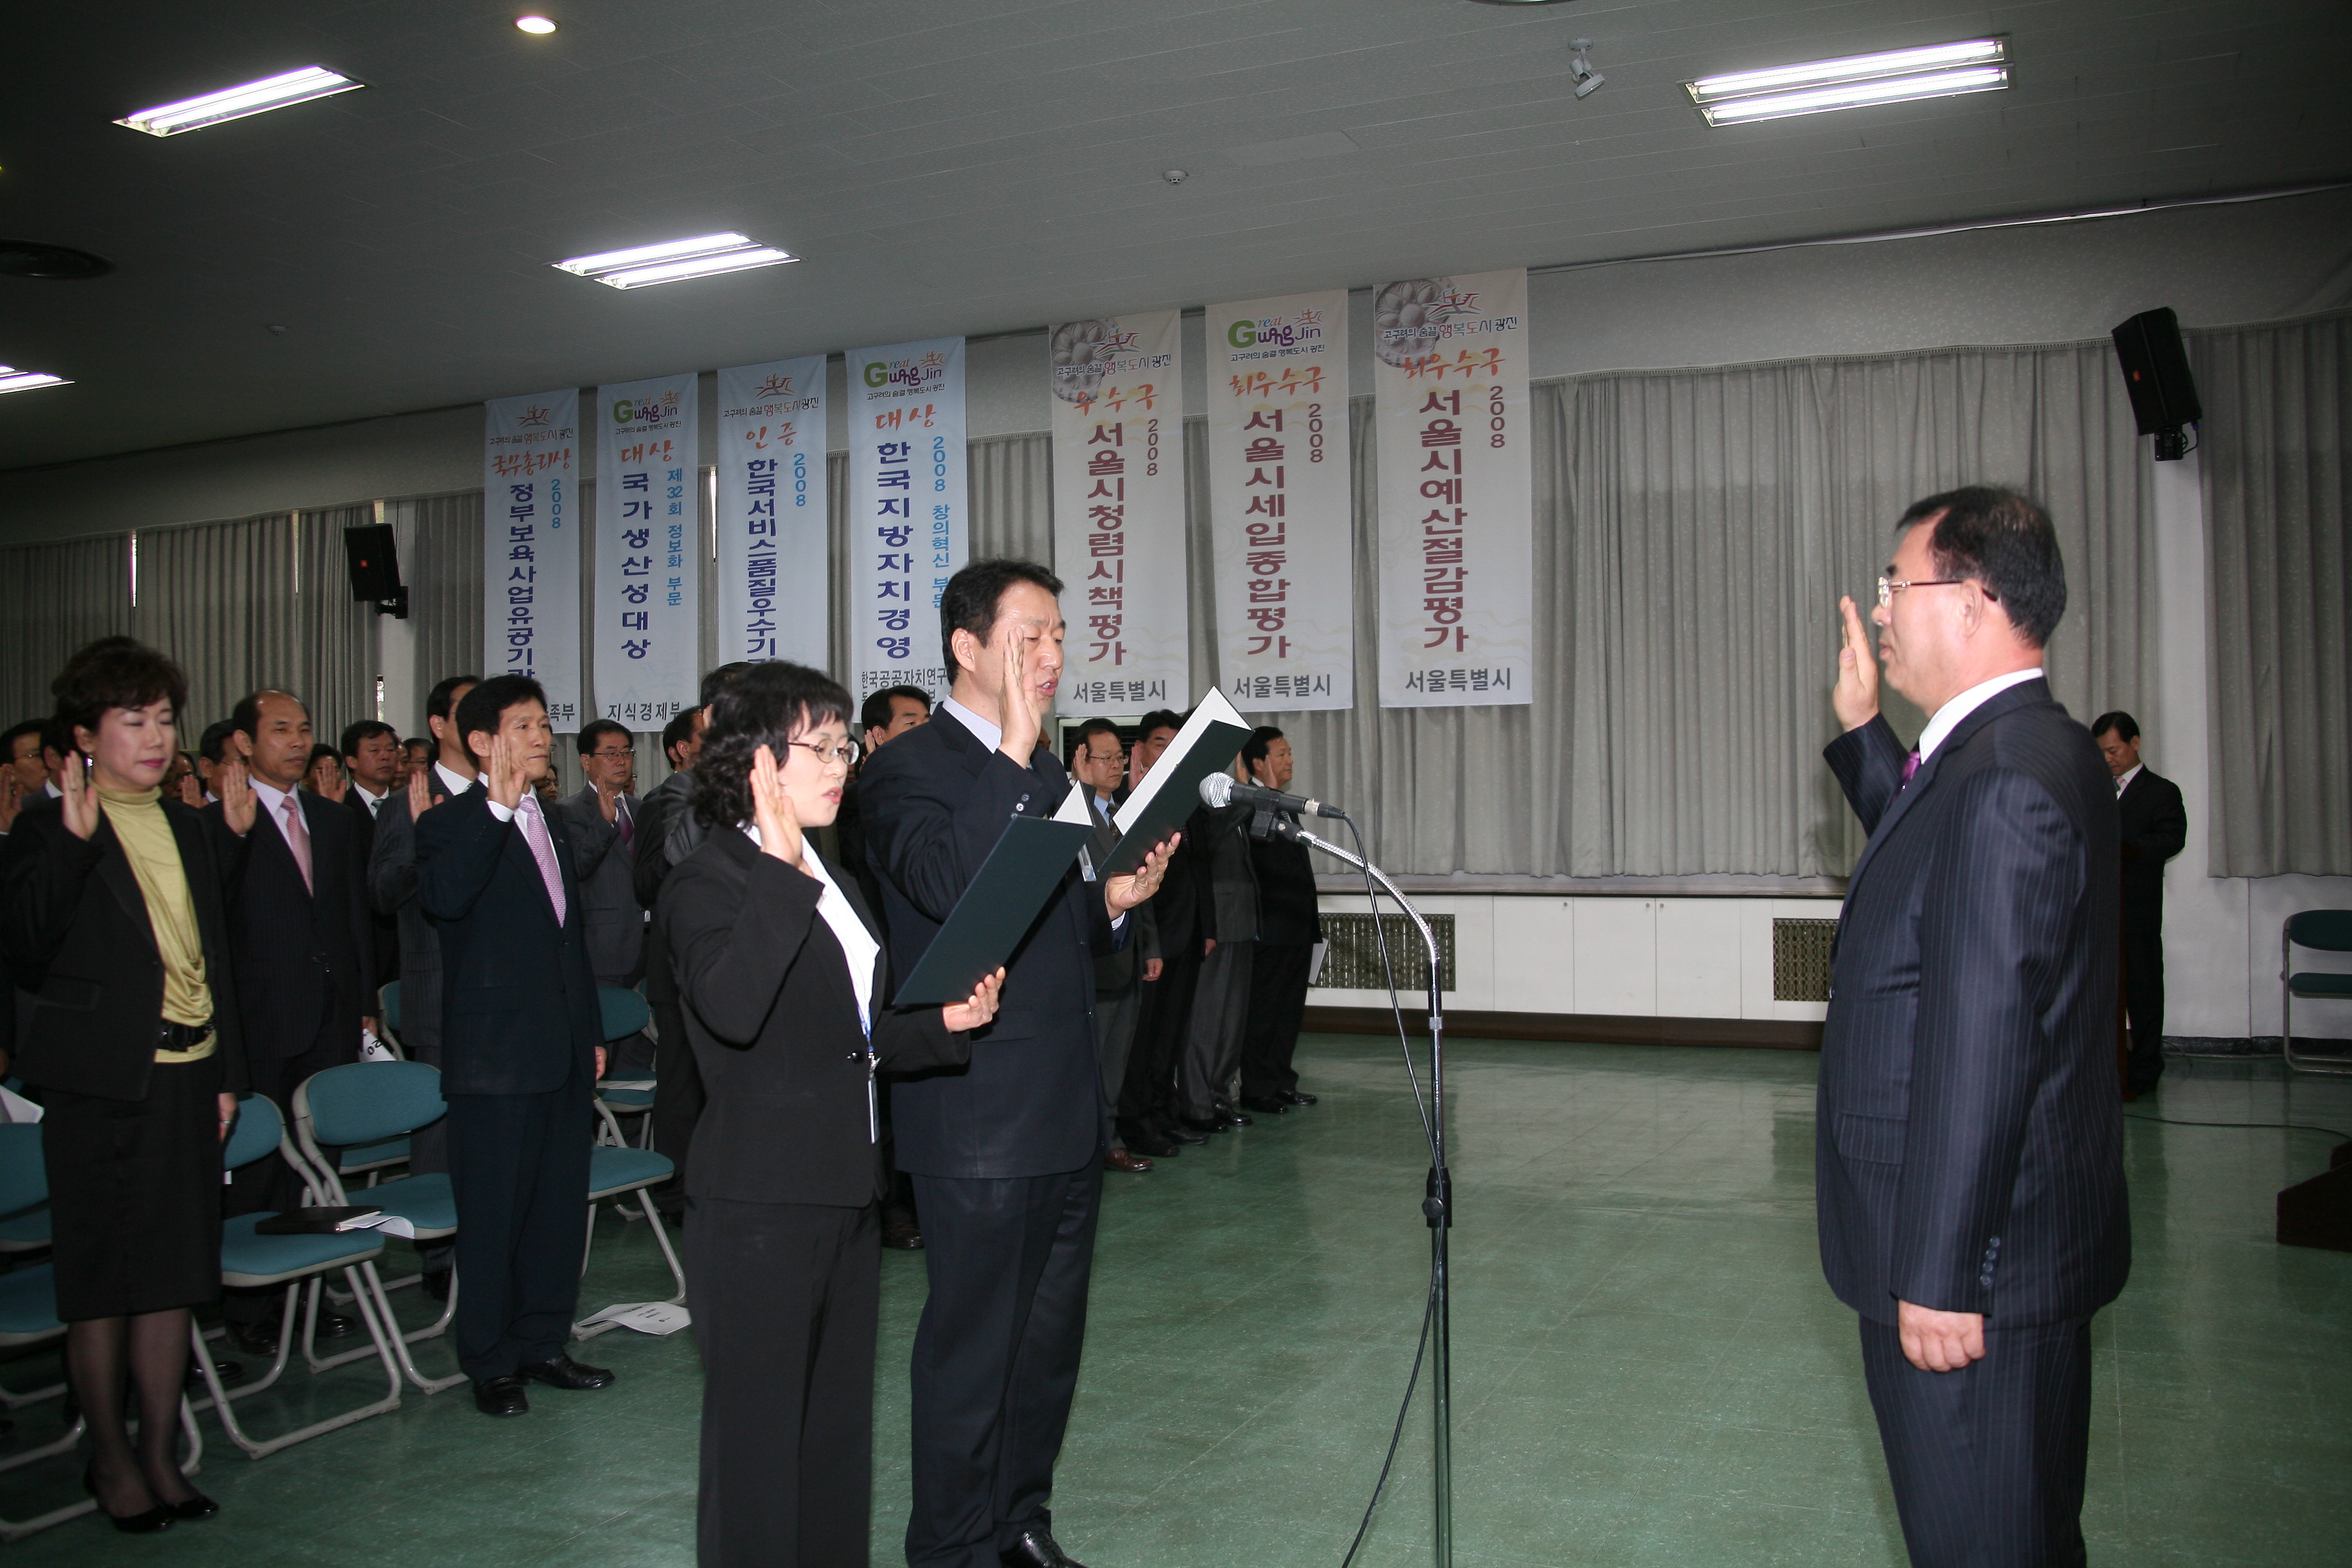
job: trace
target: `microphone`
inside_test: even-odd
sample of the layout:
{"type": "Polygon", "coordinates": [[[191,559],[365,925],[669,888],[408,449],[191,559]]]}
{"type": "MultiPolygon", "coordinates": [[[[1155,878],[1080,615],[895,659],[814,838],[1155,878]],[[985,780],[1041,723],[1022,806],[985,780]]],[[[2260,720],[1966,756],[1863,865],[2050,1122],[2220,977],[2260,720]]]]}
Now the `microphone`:
{"type": "Polygon", "coordinates": [[[1213,773],[1202,777],[1198,789],[1202,802],[1213,809],[1237,804],[1299,815],[1345,819],[1345,812],[1313,799],[1288,795],[1255,785],[1237,783],[1227,773],[1213,773]]]}

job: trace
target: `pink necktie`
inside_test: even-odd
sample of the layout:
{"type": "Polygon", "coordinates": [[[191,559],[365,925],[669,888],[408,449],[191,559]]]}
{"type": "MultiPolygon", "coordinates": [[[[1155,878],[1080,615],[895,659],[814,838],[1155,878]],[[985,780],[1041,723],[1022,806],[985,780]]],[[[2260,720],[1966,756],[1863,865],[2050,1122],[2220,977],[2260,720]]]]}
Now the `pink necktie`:
{"type": "Polygon", "coordinates": [[[1921,755],[1915,747],[1909,753],[1902,768],[1898,792],[1911,782],[1921,763],[1921,755]]]}
{"type": "Polygon", "coordinates": [[[565,905],[559,868],[549,832],[535,795],[527,791],[518,807],[525,837],[539,868],[559,926],[562,925],[565,916],[565,905]]]}
{"type": "Polygon", "coordinates": [[[289,792],[283,799],[286,837],[308,890],[314,892],[312,851],[310,841],[296,794],[289,792]]]}

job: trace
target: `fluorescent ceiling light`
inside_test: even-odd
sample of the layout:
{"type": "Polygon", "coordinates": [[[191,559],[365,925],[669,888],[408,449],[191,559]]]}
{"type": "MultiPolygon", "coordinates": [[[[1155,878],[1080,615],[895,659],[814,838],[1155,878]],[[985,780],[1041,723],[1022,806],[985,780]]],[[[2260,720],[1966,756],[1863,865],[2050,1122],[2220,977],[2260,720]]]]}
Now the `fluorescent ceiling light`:
{"type": "Polygon", "coordinates": [[[2002,89],[2010,86],[2005,38],[1989,38],[1703,78],[1684,85],[1711,126],[1801,115],[1845,108],[2002,89]]]}
{"type": "Polygon", "coordinates": [[[550,35],[557,31],[557,24],[546,16],[536,15],[527,15],[517,18],[514,25],[520,30],[533,36],[550,35]]]}
{"type": "Polygon", "coordinates": [[[181,101],[142,110],[114,122],[155,136],[168,136],[357,89],[364,85],[318,65],[181,101]]]}
{"type": "Polygon", "coordinates": [[[622,289],[793,262],[799,258],[734,233],[722,233],[572,258],[554,264],[557,268],[622,289]]]}
{"type": "Polygon", "coordinates": [[[44,373],[18,372],[4,364],[0,364],[0,394],[15,392],[55,385],[71,384],[67,378],[44,373]]]}

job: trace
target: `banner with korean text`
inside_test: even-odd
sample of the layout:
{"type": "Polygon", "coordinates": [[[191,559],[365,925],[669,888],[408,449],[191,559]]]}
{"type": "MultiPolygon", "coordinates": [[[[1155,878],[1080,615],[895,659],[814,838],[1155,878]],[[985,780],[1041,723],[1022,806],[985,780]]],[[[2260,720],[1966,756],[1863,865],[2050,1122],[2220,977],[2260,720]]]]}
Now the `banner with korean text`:
{"type": "Polygon", "coordinates": [[[1232,701],[1243,710],[1344,710],[1353,705],[1350,502],[1347,292],[1333,290],[1207,307],[1209,468],[1221,686],[1232,701]]]}
{"type": "Polygon", "coordinates": [[[720,662],[784,658],[822,669],[829,668],[828,574],[817,567],[828,559],[826,487],[826,360],[818,356],[719,370],[717,376],[717,501],[718,657],[720,662]]]}
{"type": "Polygon", "coordinates": [[[699,681],[698,376],[686,374],[599,387],[593,652],[596,715],[641,730],[656,730],[696,700],[699,681]]]}
{"type": "Polygon", "coordinates": [[[968,558],[968,513],[964,339],[954,336],[847,352],[848,395],[851,689],[858,700],[891,685],[914,684],[942,699],[950,683],[938,636],[938,606],[948,581],[968,558]]]}
{"type": "Polygon", "coordinates": [[[1525,704],[1532,701],[1533,625],[1532,484],[1525,270],[1512,270],[1393,281],[1375,293],[1373,342],[1380,512],[1380,702],[1384,707],[1447,707],[1525,704]]]}
{"type": "Polygon", "coordinates": [[[583,721],[579,615],[581,559],[576,456],[580,442],[578,389],[565,388],[555,392],[489,400],[485,404],[483,675],[519,674],[537,679],[547,691],[553,726],[561,731],[575,731],[583,721]]]}
{"type": "Polygon", "coordinates": [[[1066,627],[1066,667],[1055,707],[1065,717],[1076,718],[1190,707],[1185,503],[1182,441],[1180,312],[1174,310],[1054,325],[1050,330],[1055,566],[1066,585],[1061,604],[1066,627]]]}

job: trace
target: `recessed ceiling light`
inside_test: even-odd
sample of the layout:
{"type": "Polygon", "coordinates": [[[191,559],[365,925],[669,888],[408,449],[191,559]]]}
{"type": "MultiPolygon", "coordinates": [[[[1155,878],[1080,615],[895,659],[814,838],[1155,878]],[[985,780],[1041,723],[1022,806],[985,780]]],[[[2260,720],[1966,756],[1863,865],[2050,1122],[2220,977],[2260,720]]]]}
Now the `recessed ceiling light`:
{"type": "Polygon", "coordinates": [[[19,372],[7,365],[0,364],[0,394],[16,392],[42,387],[72,384],[66,378],[44,373],[19,372]]]}
{"type": "Polygon", "coordinates": [[[761,245],[740,234],[723,233],[571,258],[554,264],[557,268],[621,289],[782,264],[800,259],[785,251],[761,245]]]}
{"type": "Polygon", "coordinates": [[[528,15],[516,18],[514,25],[520,30],[537,37],[555,33],[558,24],[544,16],[528,15]]]}
{"type": "Polygon", "coordinates": [[[1712,126],[1801,115],[1840,109],[2001,89],[2010,86],[2005,39],[1995,37],[1714,76],[1685,83],[1686,90],[1712,126]]]}
{"type": "Polygon", "coordinates": [[[168,136],[284,107],[358,89],[365,85],[317,65],[194,98],[136,112],[113,122],[156,136],[168,136]]]}

